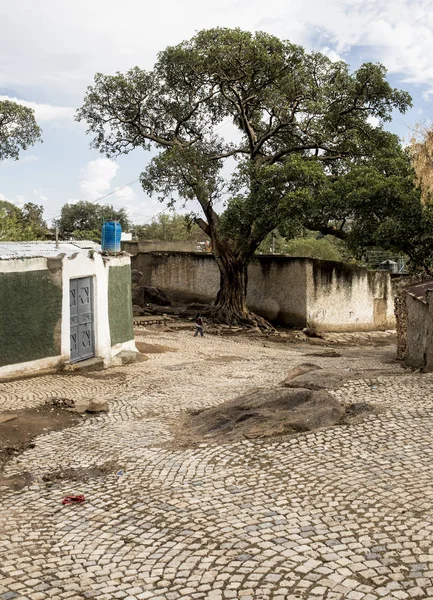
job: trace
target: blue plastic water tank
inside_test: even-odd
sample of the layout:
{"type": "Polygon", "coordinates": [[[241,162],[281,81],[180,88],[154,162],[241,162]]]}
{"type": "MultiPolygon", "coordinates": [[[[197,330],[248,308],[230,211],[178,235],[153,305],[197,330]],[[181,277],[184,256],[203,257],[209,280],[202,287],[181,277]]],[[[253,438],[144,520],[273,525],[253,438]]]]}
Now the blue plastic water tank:
{"type": "Polygon", "coordinates": [[[102,228],[101,245],[102,251],[109,252],[116,252],[116,253],[121,251],[121,236],[122,230],[120,222],[116,221],[108,221],[103,224],[102,228]]]}

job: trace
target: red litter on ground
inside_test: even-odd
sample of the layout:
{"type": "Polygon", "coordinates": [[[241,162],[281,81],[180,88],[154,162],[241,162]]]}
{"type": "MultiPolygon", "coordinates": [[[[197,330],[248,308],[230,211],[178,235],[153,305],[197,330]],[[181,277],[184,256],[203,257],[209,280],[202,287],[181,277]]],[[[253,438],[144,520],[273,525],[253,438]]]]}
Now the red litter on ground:
{"type": "Polygon", "coordinates": [[[73,504],[77,504],[85,502],[85,498],[84,495],[78,495],[74,496],[67,496],[62,500],[62,504],[64,505],[73,504]]]}

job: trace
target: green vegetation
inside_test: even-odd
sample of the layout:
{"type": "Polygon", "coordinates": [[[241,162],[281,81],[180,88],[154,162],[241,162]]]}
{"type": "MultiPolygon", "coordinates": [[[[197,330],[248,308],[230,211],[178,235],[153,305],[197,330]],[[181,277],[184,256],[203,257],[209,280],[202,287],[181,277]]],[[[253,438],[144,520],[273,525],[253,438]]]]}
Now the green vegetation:
{"type": "Polygon", "coordinates": [[[20,151],[26,150],[37,142],[41,140],[41,130],[37,124],[35,119],[33,110],[11,101],[5,100],[0,100],[0,160],[9,159],[18,160],[20,151]]]}
{"type": "Polygon", "coordinates": [[[43,207],[30,203],[26,203],[22,209],[11,203],[0,199],[0,241],[25,241],[46,239],[49,234],[46,224],[43,219],[43,207]]]}
{"type": "Polygon", "coordinates": [[[130,227],[130,223],[125,209],[115,210],[112,206],[97,204],[90,202],[81,201],[73,204],[66,204],[62,207],[60,219],[56,223],[59,229],[59,234],[62,239],[67,239],[71,237],[80,240],[86,239],[101,242],[101,229],[104,222],[108,220],[116,220],[120,222],[123,231],[128,231],[130,227]]]}
{"type": "Polygon", "coordinates": [[[126,154],[136,148],[158,150],[141,175],[143,189],[172,205],[175,199],[199,202],[203,216],[196,216],[196,222],[210,238],[221,275],[221,288],[209,314],[217,320],[233,323],[265,323],[248,312],[246,301],[246,267],[267,234],[284,225],[284,237],[298,237],[305,228],[342,238],[346,236],[347,209],[334,200],[340,179],[346,179],[353,169],[369,168],[378,179],[385,176],[374,168],[376,164],[389,162],[401,153],[398,139],[383,129],[383,122],[390,121],[393,111],[405,112],[412,102],[408,93],[391,88],[386,79],[386,69],[380,64],[365,63],[352,74],[344,61],[333,62],[318,52],[308,53],[301,47],[260,32],[254,34],[236,29],[217,28],[200,32],[191,39],[161,52],[152,71],[144,71],[137,67],[124,74],[107,75],[97,74],[77,115],[78,120],[88,122],[88,131],[93,137],[92,146],[108,156],[126,154]],[[228,124],[237,131],[225,137],[228,124]],[[380,121],[378,126],[373,125],[372,117],[380,121]]]}
{"type": "Polygon", "coordinates": [[[329,236],[318,238],[312,234],[301,237],[287,240],[276,231],[268,235],[259,247],[259,252],[265,254],[275,253],[298,257],[305,257],[329,260],[341,261],[347,259],[347,251],[345,252],[345,244],[329,236]]]}
{"type": "Polygon", "coordinates": [[[135,239],[170,241],[204,241],[209,238],[192,219],[189,215],[182,215],[173,213],[171,214],[162,214],[152,220],[151,223],[143,225],[136,225],[132,227],[133,232],[135,239]]]}

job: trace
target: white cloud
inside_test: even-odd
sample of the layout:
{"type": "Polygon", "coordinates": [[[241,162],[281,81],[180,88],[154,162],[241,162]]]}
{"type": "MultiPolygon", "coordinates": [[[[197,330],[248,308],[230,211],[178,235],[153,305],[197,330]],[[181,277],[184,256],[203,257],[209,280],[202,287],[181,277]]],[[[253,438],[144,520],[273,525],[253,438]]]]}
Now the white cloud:
{"type": "Polygon", "coordinates": [[[328,47],[328,46],[324,46],[320,51],[325,55],[333,62],[337,62],[343,60],[342,56],[335,51],[334,49],[328,47]]]}
{"type": "Polygon", "coordinates": [[[20,194],[17,194],[14,199],[13,197],[10,201],[17,205],[20,208],[22,208],[27,201],[24,195],[20,194]]]}
{"type": "Polygon", "coordinates": [[[0,194],[0,200],[4,201],[9,202],[16,205],[17,207],[22,208],[27,201],[24,195],[18,194],[16,196],[12,197],[8,197],[1,193],[0,194]]]}
{"type": "Polygon", "coordinates": [[[40,161],[42,159],[38,156],[34,155],[26,155],[24,156],[19,158],[19,160],[6,159],[0,162],[0,168],[3,167],[11,167],[15,166],[16,167],[20,166],[24,164],[32,164],[40,161]]]}
{"type": "MultiPolygon", "coordinates": [[[[95,201],[106,194],[111,193],[106,198],[102,198],[98,203],[113,205],[115,209],[125,209],[130,219],[134,222],[141,222],[145,215],[151,215],[157,212],[155,204],[161,209],[161,205],[156,201],[149,200],[142,192],[138,193],[129,185],[113,188],[113,180],[118,174],[120,166],[113,161],[105,158],[90,161],[81,170],[81,180],[79,185],[81,197],[80,200],[95,201]]],[[[74,203],[80,201],[76,199],[69,199],[68,203],[74,203]]]]}
{"type": "Polygon", "coordinates": [[[95,72],[113,73],[117,70],[123,71],[137,64],[144,68],[151,68],[159,51],[170,44],[175,44],[190,37],[198,30],[217,26],[238,27],[249,30],[263,30],[308,47],[322,50],[334,61],[356,46],[362,48],[367,60],[382,60],[394,73],[401,73],[406,81],[433,88],[433,64],[431,57],[433,46],[433,13],[430,0],[328,0],[271,0],[267,3],[257,0],[182,0],[161,0],[150,7],[141,0],[124,0],[121,13],[117,0],[77,0],[69,6],[54,0],[18,0],[0,7],[0,21],[9,23],[2,31],[0,46],[3,59],[0,63],[0,84],[10,87],[30,88],[37,87],[49,98],[57,98],[54,104],[37,104],[41,120],[70,119],[74,111],[68,106],[80,104],[87,85],[91,83],[95,72]],[[69,105],[57,106],[60,97],[69,105]]]}
{"type": "Polygon", "coordinates": [[[21,165],[22,164],[39,162],[41,159],[39,156],[35,155],[28,155],[19,159],[21,165]]]}
{"type": "Polygon", "coordinates": [[[84,167],[81,170],[80,192],[82,196],[82,199],[89,201],[95,201],[110,190],[112,179],[116,176],[119,166],[112,160],[105,158],[92,160],[84,167]]]}
{"type": "Polygon", "coordinates": [[[7,100],[15,102],[23,106],[33,109],[35,112],[35,117],[38,122],[57,121],[68,120],[72,120],[75,113],[75,109],[68,107],[53,106],[49,104],[39,104],[35,102],[31,102],[8,96],[0,95],[0,101],[7,100]]]}
{"type": "Polygon", "coordinates": [[[374,116],[368,116],[367,118],[367,122],[374,127],[378,127],[380,124],[380,119],[374,116]]]}
{"type": "Polygon", "coordinates": [[[34,189],[33,192],[38,198],[44,202],[48,200],[48,199],[43,193],[42,187],[38,189],[34,189]]]}
{"type": "Polygon", "coordinates": [[[129,186],[127,186],[117,189],[113,196],[118,203],[123,203],[128,204],[137,200],[137,196],[136,192],[129,186]]]}
{"type": "Polygon", "coordinates": [[[265,30],[297,43],[317,48],[324,47],[332,60],[355,45],[367,47],[394,72],[400,72],[410,81],[433,86],[433,64],[430,59],[433,46],[433,13],[430,0],[328,0],[271,0],[267,3],[257,0],[182,0],[161,0],[151,6],[141,0],[124,0],[121,13],[116,0],[77,0],[68,6],[55,0],[17,0],[0,8],[0,21],[9,23],[2,31],[0,46],[4,58],[0,65],[0,82],[12,86],[35,86],[54,92],[57,97],[74,97],[73,103],[78,105],[95,72],[113,72],[126,69],[136,64],[146,68],[151,67],[159,50],[190,37],[196,30],[217,26],[240,27],[251,30],[265,30]],[[323,39],[321,44],[315,43],[318,37],[323,39]]]}

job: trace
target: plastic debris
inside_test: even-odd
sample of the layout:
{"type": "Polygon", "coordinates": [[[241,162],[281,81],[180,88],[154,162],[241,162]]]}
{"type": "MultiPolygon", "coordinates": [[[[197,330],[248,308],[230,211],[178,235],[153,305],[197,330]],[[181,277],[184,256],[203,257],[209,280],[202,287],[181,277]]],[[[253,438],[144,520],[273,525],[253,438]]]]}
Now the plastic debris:
{"type": "Polygon", "coordinates": [[[67,496],[62,500],[62,504],[65,505],[73,504],[77,504],[85,502],[85,498],[84,495],[78,495],[74,496],[67,496]]]}

